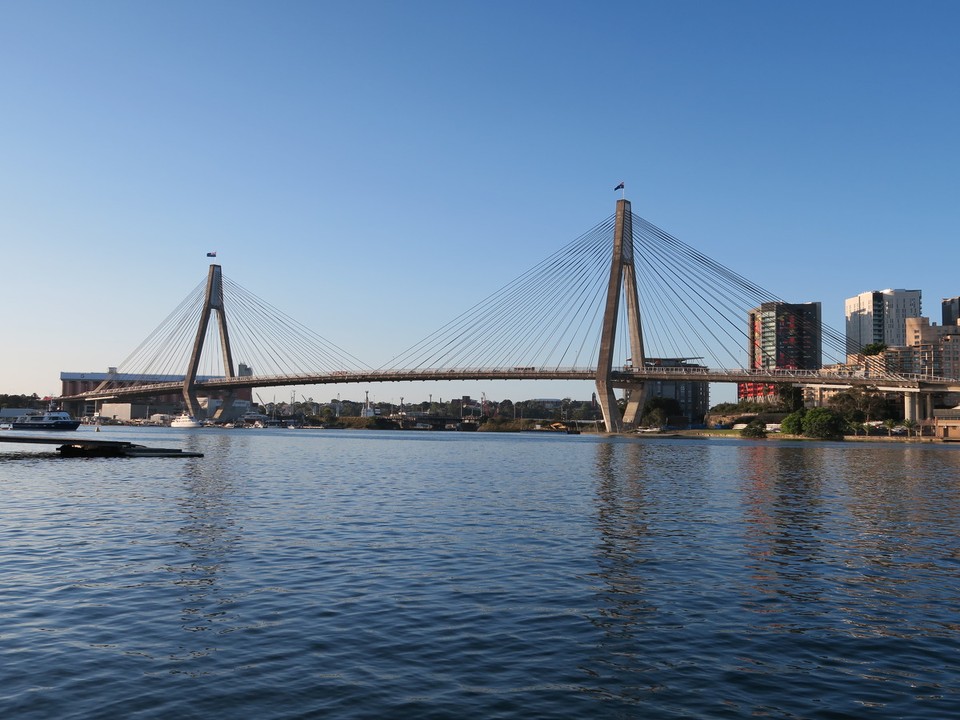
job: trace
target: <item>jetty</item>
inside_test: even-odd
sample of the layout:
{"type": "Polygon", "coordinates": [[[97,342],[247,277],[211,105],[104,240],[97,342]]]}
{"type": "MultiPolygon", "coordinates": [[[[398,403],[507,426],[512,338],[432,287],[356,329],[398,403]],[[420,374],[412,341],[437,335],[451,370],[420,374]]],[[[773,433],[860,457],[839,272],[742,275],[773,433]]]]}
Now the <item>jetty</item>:
{"type": "Polygon", "coordinates": [[[59,445],[56,449],[62,457],[203,457],[203,453],[183,450],[178,448],[164,448],[150,447],[126,441],[99,440],[95,439],[65,440],[61,437],[21,436],[20,434],[9,435],[0,433],[0,442],[20,444],[42,444],[59,445]]]}

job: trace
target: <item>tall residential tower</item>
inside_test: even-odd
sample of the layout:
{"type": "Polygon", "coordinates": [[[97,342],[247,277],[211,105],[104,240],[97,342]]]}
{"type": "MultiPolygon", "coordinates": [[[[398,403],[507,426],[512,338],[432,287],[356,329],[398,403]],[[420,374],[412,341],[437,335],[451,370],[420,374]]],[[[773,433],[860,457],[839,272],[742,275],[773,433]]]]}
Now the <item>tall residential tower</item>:
{"type": "Polygon", "coordinates": [[[944,298],[941,303],[942,323],[943,326],[953,326],[957,325],[960,318],[960,297],[954,297],[952,298],[944,298]]]}
{"type": "Polygon", "coordinates": [[[880,291],[869,291],[845,300],[846,332],[846,353],[850,355],[859,353],[863,347],[875,343],[882,343],[888,346],[901,347],[907,345],[905,322],[906,318],[921,317],[921,290],[887,289],[880,291]]]}
{"type": "MultiPolygon", "coordinates": [[[[781,302],[767,302],[748,312],[748,367],[754,369],[800,369],[815,370],[821,368],[821,304],[817,302],[797,304],[781,302]]],[[[769,383],[740,383],[738,387],[738,399],[743,400],[758,400],[771,399],[776,396],[776,386],[769,383]]]]}

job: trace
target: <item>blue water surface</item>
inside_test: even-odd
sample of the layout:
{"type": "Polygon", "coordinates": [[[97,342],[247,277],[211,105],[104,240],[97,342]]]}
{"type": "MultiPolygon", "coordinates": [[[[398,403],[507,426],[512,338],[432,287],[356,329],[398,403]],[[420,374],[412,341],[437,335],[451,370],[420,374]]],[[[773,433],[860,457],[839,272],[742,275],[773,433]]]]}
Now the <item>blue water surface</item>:
{"type": "Polygon", "coordinates": [[[14,718],[748,718],[960,718],[960,447],[515,434],[322,430],[192,430],[108,428],[98,436],[202,451],[204,458],[60,459],[41,446],[0,446],[0,716],[14,718]]]}

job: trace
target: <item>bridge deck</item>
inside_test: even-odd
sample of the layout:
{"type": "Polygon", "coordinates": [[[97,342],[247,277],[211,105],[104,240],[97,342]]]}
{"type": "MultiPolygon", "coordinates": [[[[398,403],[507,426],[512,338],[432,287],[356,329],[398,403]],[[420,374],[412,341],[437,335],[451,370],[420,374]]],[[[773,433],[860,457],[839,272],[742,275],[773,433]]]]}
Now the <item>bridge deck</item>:
{"type": "MultiPolygon", "coordinates": [[[[616,387],[626,387],[644,381],[699,381],[713,383],[788,383],[798,385],[821,385],[837,387],[864,387],[912,392],[929,391],[960,392],[960,380],[916,375],[896,375],[844,374],[814,370],[776,370],[722,369],[687,367],[649,367],[645,368],[626,368],[611,373],[611,383],[616,387]]],[[[280,386],[425,381],[530,380],[575,380],[592,381],[596,379],[596,368],[465,368],[461,369],[388,370],[339,371],[333,373],[274,376],[249,376],[197,381],[194,386],[198,391],[280,386]]],[[[134,386],[111,388],[74,396],[64,396],[62,400],[101,400],[181,392],[183,382],[165,382],[134,386]]]]}

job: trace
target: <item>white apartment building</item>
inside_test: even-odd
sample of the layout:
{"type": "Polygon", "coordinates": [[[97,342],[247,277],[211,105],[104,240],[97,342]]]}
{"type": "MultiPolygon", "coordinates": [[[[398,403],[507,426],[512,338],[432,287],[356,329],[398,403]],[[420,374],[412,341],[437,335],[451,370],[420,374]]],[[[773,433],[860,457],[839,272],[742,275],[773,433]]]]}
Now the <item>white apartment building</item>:
{"type": "Polygon", "coordinates": [[[846,334],[846,351],[848,355],[857,354],[863,347],[872,343],[883,343],[889,346],[904,346],[908,344],[906,334],[905,322],[907,318],[921,317],[921,290],[887,289],[880,291],[869,291],[845,300],[846,334]]]}

